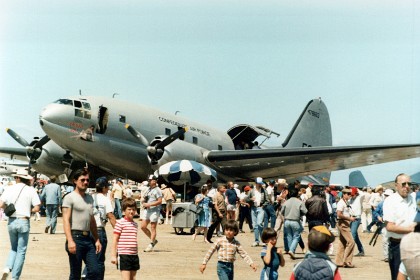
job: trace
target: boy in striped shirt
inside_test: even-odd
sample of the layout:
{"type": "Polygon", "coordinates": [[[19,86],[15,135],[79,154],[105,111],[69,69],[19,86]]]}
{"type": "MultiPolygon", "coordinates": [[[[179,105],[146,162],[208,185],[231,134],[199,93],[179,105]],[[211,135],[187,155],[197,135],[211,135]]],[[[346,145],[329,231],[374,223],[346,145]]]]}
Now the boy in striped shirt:
{"type": "Polygon", "coordinates": [[[207,253],[200,268],[202,274],[206,268],[206,265],[215,251],[218,250],[218,255],[217,274],[220,279],[228,279],[230,280],[234,278],[234,262],[236,258],[235,256],[237,251],[243,259],[249,264],[254,271],[258,270],[250,257],[247,253],[242,247],[240,243],[234,238],[239,232],[239,227],[237,222],[233,220],[228,220],[225,226],[225,235],[216,241],[211,247],[207,253]]]}
{"type": "Polygon", "coordinates": [[[132,198],[125,198],[122,203],[122,210],[125,216],[116,222],[114,229],[113,245],[111,255],[112,257],[111,262],[116,265],[121,271],[122,279],[127,279],[134,280],[137,272],[140,268],[140,263],[138,255],[138,246],[137,242],[138,224],[133,221],[134,215],[136,212],[136,201],[132,198]],[[118,252],[118,258],[116,257],[118,252]]]}

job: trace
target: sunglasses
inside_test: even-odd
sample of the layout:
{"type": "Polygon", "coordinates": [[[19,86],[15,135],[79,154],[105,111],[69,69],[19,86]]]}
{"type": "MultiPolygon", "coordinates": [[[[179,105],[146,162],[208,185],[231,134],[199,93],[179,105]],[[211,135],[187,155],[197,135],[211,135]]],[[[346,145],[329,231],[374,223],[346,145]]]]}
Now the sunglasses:
{"type": "Polygon", "coordinates": [[[90,182],[90,179],[80,179],[81,182],[90,182]]]}
{"type": "Polygon", "coordinates": [[[401,183],[402,186],[406,186],[411,187],[412,186],[412,182],[405,182],[401,183]]]}

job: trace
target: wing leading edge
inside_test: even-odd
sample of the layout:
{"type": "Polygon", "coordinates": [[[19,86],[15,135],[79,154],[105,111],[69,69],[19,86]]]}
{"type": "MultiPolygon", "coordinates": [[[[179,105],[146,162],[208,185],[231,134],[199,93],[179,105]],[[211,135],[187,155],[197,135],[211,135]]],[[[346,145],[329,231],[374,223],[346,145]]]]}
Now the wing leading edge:
{"type": "Polygon", "coordinates": [[[6,157],[12,159],[16,159],[26,161],[28,161],[27,154],[26,156],[27,151],[26,148],[16,148],[4,147],[0,147],[0,157],[6,157]]]}
{"type": "Polygon", "coordinates": [[[334,171],[401,160],[410,159],[420,157],[420,144],[409,144],[405,145],[387,145],[365,146],[323,147],[299,148],[288,148],[253,150],[211,151],[207,153],[206,158],[210,166],[219,172],[233,179],[248,180],[252,180],[258,176],[266,178],[273,178],[280,177],[288,179],[324,172],[334,171]]]}

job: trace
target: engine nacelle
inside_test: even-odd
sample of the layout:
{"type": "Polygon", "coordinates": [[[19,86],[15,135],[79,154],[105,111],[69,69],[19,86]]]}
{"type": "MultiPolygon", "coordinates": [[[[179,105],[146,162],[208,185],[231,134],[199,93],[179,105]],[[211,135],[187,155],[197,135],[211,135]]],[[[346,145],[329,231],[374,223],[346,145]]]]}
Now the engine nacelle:
{"type": "Polygon", "coordinates": [[[205,163],[203,155],[207,150],[194,144],[189,143],[181,140],[177,140],[172,143],[164,148],[163,154],[157,162],[152,160],[149,156],[149,160],[153,170],[157,170],[160,166],[164,164],[172,161],[183,160],[193,160],[201,163],[205,163]]]}

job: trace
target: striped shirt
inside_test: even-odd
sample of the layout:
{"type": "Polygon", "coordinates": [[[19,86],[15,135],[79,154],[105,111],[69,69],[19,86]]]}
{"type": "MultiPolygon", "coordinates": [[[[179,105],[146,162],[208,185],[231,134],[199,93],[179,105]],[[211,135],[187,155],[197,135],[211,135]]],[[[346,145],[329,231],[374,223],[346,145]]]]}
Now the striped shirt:
{"type": "Polygon", "coordinates": [[[241,257],[250,265],[253,263],[252,259],[242,247],[240,243],[234,237],[230,242],[224,235],[214,243],[208,251],[203,261],[203,264],[207,264],[213,254],[217,249],[218,253],[218,261],[225,262],[233,263],[236,259],[236,252],[238,252],[241,257]]]}
{"type": "Polygon", "coordinates": [[[124,218],[118,220],[116,224],[115,223],[114,234],[120,235],[117,247],[117,251],[119,255],[137,255],[138,253],[137,235],[138,229],[138,225],[136,222],[127,220],[124,218]]]}

